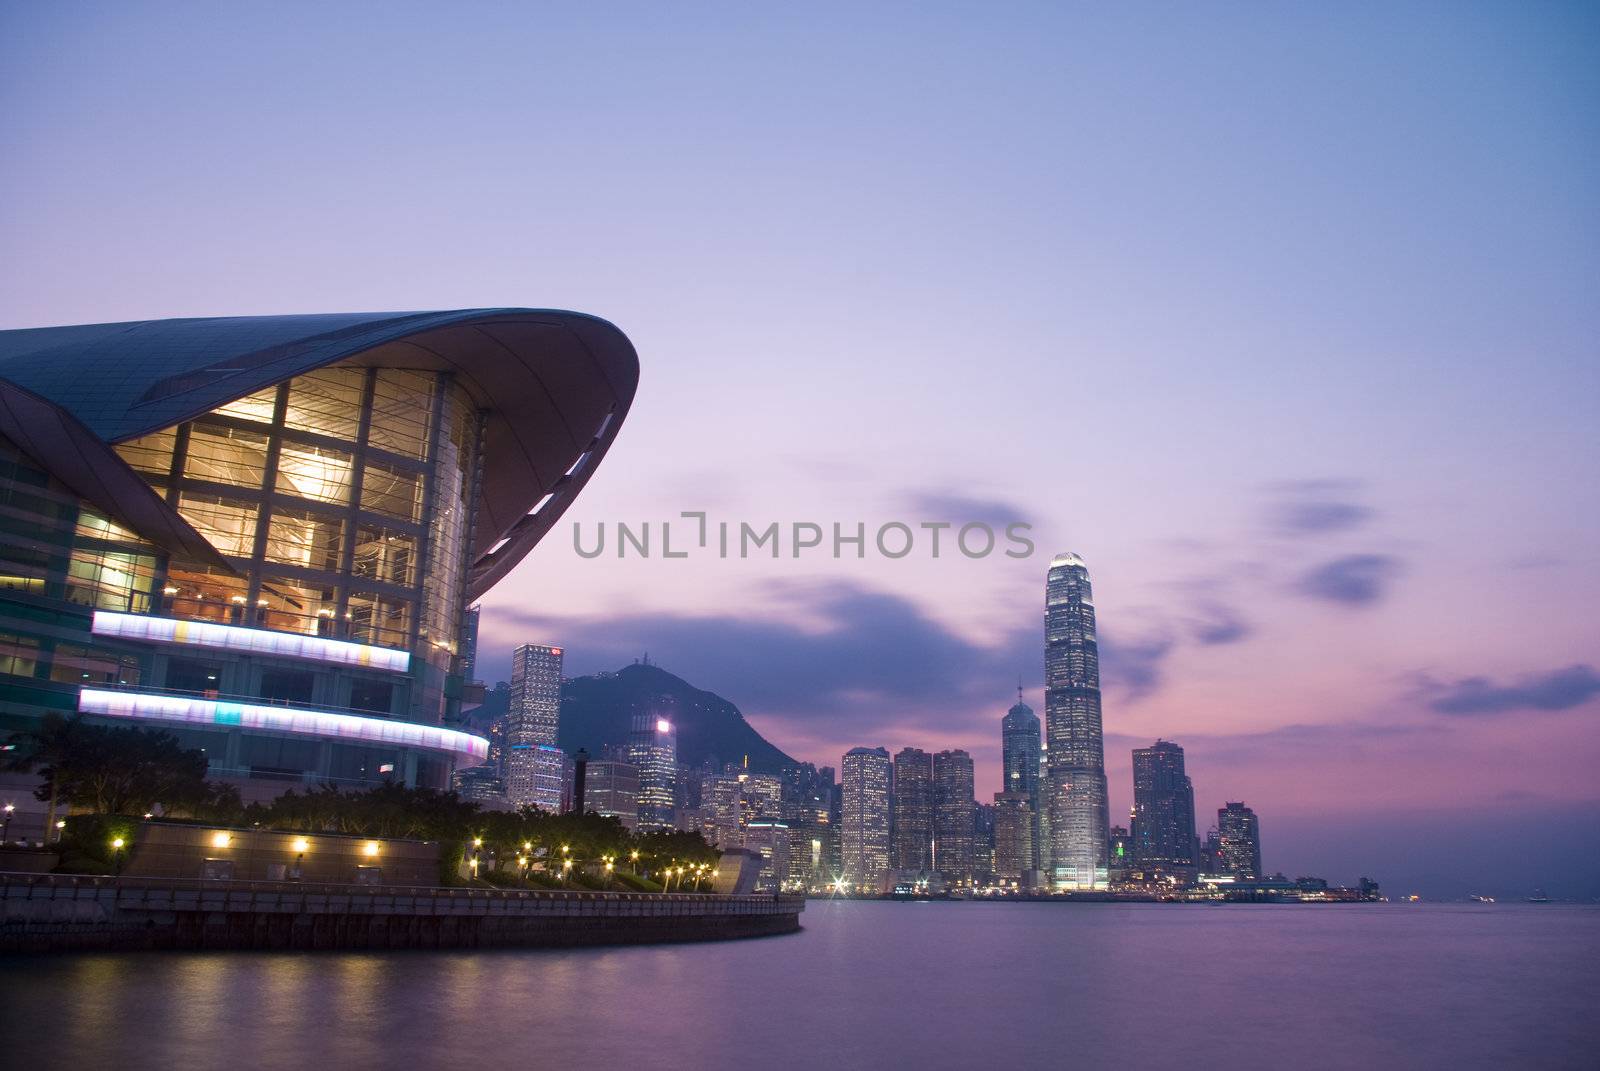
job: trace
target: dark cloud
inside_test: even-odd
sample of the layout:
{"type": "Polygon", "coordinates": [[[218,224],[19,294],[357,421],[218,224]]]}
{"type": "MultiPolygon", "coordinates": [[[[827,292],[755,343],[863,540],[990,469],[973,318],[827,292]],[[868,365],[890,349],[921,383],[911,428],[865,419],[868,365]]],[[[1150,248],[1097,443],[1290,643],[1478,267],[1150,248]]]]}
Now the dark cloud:
{"type": "Polygon", "coordinates": [[[1193,639],[1202,645],[1213,646],[1230,644],[1242,641],[1252,633],[1252,627],[1230,608],[1215,603],[1201,608],[1198,616],[1189,622],[1189,632],[1193,639]]]}
{"type": "Polygon", "coordinates": [[[1500,684],[1483,677],[1465,678],[1450,684],[1425,685],[1425,691],[1432,694],[1427,706],[1440,713],[1455,715],[1492,715],[1524,710],[1561,711],[1583,705],[1600,693],[1600,676],[1589,664],[1576,664],[1540,674],[1524,675],[1511,684],[1500,684]]]}
{"type": "Polygon", "coordinates": [[[1390,582],[1400,573],[1402,566],[1399,559],[1390,555],[1368,553],[1349,555],[1331,560],[1306,571],[1295,585],[1296,590],[1310,597],[1353,606],[1373,604],[1383,598],[1390,582]]]}
{"type": "MultiPolygon", "coordinates": [[[[1036,627],[997,636],[992,644],[977,644],[937,623],[906,598],[842,582],[811,586],[775,585],[762,591],[760,612],[703,615],[648,613],[556,618],[498,610],[486,631],[545,638],[568,648],[568,674],[577,675],[627,664],[648,652],[652,660],[696,685],[720,694],[749,712],[781,713],[804,721],[808,731],[872,741],[879,728],[913,719],[930,731],[968,731],[982,710],[1004,711],[1019,671],[1040,665],[1043,644],[1036,627]]],[[[504,658],[487,663],[486,672],[495,672],[504,658]]]]}
{"type": "Polygon", "coordinates": [[[1124,642],[1107,634],[1102,630],[1099,636],[1100,665],[1103,685],[1125,689],[1123,699],[1130,701],[1141,699],[1159,690],[1163,683],[1162,664],[1172,652],[1175,645],[1172,639],[1163,636],[1149,637],[1124,642]]]}
{"type": "Polygon", "coordinates": [[[946,521],[958,526],[970,522],[985,522],[998,533],[1003,533],[1006,526],[1012,523],[1033,523],[1032,512],[1005,500],[972,497],[955,492],[921,491],[905,496],[905,506],[909,513],[905,520],[909,523],[917,521],[946,521]]]}
{"type": "Polygon", "coordinates": [[[1276,532],[1291,536],[1307,536],[1348,530],[1363,524],[1374,515],[1374,511],[1354,500],[1353,492],[1359,486],[1351,480],[1307,480],[1276,484],[1272,489],[1277,499],[1269,508],[1269,519],[1276,532]]]}

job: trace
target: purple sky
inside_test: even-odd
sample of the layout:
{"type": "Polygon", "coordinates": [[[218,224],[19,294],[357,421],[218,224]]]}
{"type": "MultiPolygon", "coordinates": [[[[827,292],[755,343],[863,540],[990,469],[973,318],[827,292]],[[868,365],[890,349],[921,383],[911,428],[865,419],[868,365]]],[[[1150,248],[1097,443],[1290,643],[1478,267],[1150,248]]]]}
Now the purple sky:
{"type": "Polygon", "coordinates": [[[1457,4],[1118,13],[1057,5],[979,7],[613,8],[604,20],[517,7],[301,5],[224,12],[213,5],[8,6],[0,15],[0,327],[170,316],[528,305],[579,309],[614,320],[639,346],[644,374],[634,413],[571,520],[657,522],[697,508],[733,522],[1028,519],[1039,549],[1032,559],[580,560],[566,524],[487,600],[483,662],[503,674],[514,641],[563,642],[574,674],[613,667],[644,652],[698,685],[727,695],[780,747],[823,764],[854,744],[969,748],[984,797],[998,784],[998,722],[1019,678],[1042,709],[1041,590],[1050,553],[1070,548],[1090,563],[1105,647],[1107,755],[1115,815],[1127,813],[1130,748],[1163,735],[1186,746],[1202,815],[1241,797],[1261,812],[1268,867],[1385,879],[1391,891],[1600,893],[1597,408],[1600,397],[1600,20],[1588,5],[1457,4]]]}

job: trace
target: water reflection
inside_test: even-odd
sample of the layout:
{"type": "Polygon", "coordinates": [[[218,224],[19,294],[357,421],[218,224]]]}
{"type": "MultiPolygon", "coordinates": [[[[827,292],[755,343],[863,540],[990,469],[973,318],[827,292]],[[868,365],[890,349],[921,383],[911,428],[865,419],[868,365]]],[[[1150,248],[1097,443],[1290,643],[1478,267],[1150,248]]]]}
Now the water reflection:
{"type": "Polygon", "coordinates": [[[1087,1061],[1121,1066],[1247,1063],[1261,1054],[1324,1066],[1581,1066],[1598,1042],[1592,1008],[1598,994],[1585,957],[1600,944],[1600,908],[1241,907],[1232,908],[1086,905],[872,904],[837,901],[811,904],[800,935],[743,942],[599,950],[316,954],[100,955],[9,960],[0,965],[8,1066],[114,1067],[119,1071],[226,1065],[311,1071],[350,1067],[516,1066],[719,1066],[731,1060],[772,1068],[1050,1066],[1087,1061]]]}

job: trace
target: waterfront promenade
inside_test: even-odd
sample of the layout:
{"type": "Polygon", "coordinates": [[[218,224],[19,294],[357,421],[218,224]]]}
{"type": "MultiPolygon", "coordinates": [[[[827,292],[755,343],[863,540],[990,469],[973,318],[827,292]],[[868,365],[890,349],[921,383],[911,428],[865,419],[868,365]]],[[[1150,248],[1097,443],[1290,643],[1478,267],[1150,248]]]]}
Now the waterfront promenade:
{"type": "Polygon", "coordinates": [[[804,898],[791,896],[516,890],[0,873],[0,953],[84,950],[185,949],[360,949],[558,947],[735,939],[799,931],[804,898]]]}

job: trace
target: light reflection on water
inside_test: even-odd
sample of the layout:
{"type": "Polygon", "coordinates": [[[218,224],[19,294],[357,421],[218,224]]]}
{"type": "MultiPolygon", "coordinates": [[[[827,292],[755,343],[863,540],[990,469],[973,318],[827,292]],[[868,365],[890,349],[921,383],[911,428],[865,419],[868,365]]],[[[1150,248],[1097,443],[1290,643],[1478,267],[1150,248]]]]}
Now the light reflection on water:
{"type": "Polygon", "coordinates": [[[774,1068],[1062,1066],[1066,1064],[1205,1066],[1307,1061],[1321,1067],[1594,1067],[1600,994],[1591,960],[1600,947],[1600,908],[1558,906],[1177,906],[1021,904],[899,904],[823,902],[809,905],[802,934],[742,942],[596,950],[369,953],[88,955],[0,959],[5,1066],[114,1068],[118,1071],[217,1066],[325,1071],[364,1067],[641,1065],[657,1068],[738,1063],[774,1068]]]}

